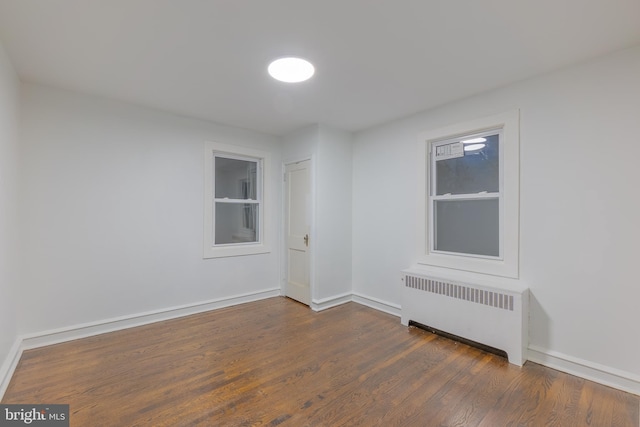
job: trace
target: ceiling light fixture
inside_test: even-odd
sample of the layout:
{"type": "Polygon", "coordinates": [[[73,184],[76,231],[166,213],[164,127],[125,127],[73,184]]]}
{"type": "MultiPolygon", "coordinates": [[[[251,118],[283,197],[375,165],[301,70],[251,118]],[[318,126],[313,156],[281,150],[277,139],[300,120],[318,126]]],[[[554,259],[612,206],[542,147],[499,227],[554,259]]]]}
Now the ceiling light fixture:
{"type": "Polygon", "coordinates": [[[474,151],[479,150],[485,147],[487,145],[483,143],[478,143],[474,144],[464,145],[464,151],[474,151]]]}
{"type": "Polygon", "coordinates": [[[304,59],[295,57],[285,57],[272,61],[268,67],[268,72],[274,79],[288,83],[295,83],[305,81],[312,77],[315,71],[314,66],[308,61],[304,59]]]}
{"type": "Polygon", "coordinates": [[[464,144],[470,144],[483,143],[487,141],[487,139],[482,137],[476,137],[478,138],[474,138],[466,140],[460,141],[464,144]]]}

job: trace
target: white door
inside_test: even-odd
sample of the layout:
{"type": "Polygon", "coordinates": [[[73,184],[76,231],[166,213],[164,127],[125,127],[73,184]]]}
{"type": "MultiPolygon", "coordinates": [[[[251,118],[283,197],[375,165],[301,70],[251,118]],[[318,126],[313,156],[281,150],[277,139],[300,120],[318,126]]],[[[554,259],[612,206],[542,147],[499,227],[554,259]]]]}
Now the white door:
{"type": "Polygon", "coordinates": [[[311,301],[310,280],[310,264],[309,239],[311,219],[311,198],[310,161],[306,160],[297,163],[286,165],[285,172],[285,211],[286,259],[287,264],[286,271],[286,284],[285,295],[310,306],[311,301]]]}

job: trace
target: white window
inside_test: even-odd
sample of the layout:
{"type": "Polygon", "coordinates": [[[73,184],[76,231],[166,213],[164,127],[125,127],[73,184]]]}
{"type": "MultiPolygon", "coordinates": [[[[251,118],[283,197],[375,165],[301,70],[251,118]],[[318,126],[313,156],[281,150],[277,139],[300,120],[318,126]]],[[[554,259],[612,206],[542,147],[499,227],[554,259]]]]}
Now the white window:
{"type": "Polygon", "coordinates": [[[207,258],[255,254],[270,252],[267,243],[267,230],[265,229],[267,208],[269,157],[268,153],[252,149],[209,142],[205,146],[205,165],[204,198],[205,212],[203,257],[207,258]]]}
{"type": "Polygon", "coordinates": [[[519,181],[519,116],[518,111],[462,124],[422,134],[420,143],[425,155],[423,203],[423,216],[424,234],[420,262],[437,266],[510,277],[518,277],[519,181]]]}
{"type": "Polygon", "coordinates": [[[429,220],[430,234],[429,244],[431,252],[435,252],[494,258],[500,258],[500,201],[502,192],[500,152],[502,128],[429,143],[430,166],[429,220]]]}

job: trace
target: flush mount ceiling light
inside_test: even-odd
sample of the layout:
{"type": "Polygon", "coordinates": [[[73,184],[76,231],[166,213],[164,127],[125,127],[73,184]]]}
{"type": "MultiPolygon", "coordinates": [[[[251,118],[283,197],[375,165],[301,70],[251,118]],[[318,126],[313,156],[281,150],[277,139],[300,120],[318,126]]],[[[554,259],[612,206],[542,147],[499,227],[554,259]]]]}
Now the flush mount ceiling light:
{"type": "Polygon", "coordinates": [[[312,77],[315,71],[314,66],[309,62],[301,58],[293,57],[285,57],[272,61],[268,67],[268,73],[275,79],[283,82],[294,83],[305,81],[312,77]]]}

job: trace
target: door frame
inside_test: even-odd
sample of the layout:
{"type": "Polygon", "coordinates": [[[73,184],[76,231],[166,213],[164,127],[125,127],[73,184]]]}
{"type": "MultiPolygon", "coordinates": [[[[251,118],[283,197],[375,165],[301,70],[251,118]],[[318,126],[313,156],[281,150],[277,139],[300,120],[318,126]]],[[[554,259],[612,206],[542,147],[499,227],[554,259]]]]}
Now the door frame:
{"type": "Polygon", "coordinates": [[[280,278],[280,292],[281,296],[286,296],[287,276],[288,267],[287,254],[287,245],[286,202],[286,183],[285,179],[287,166],[305,161],[309,161],[310,192],[311,198],[310,230],[309,234],[310,242],[308,251],[309,253],[309,269],[310,309],[315,305],[315,254],[316,230],[315,231],[316,202],[315,155],[289,159],[284,159],[281,166],[281,192],[282,196],[281,209],[281,216],[280,235],[281,247],[280,251],[281,255],[280,278]]]}

